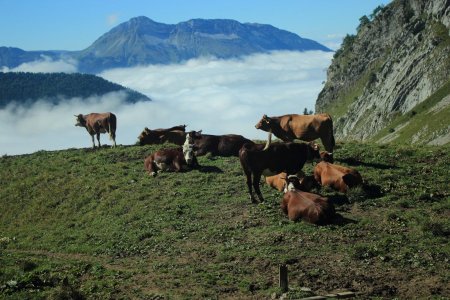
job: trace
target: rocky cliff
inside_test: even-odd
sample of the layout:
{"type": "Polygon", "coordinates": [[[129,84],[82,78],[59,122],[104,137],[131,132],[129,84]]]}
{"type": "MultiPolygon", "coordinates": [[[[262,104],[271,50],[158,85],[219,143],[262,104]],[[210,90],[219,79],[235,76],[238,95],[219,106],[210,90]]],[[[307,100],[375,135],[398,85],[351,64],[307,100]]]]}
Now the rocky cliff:
{"type": "Polygon", "coordinates": [[[316,112],[329,112],[334,118],[336,139],[345,140],[371,140],[379,142],[387,142],[392,141],[410,143],[442,144],[450,142],[450,15],[449,0],[395,0],[387,6],[377,10],[369,17],[363,16],[356,35],[348,35],[344,40],[341,48],[335,54],[327,75],[327,81],[316,102],[316,112]]]}

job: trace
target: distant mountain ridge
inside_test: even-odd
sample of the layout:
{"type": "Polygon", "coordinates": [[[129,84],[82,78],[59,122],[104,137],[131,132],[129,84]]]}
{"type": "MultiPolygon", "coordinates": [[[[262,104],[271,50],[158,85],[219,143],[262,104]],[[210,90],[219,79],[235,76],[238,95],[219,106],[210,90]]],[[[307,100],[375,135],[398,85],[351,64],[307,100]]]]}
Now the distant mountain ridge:
{"type": "Polygon", "coordinates": [[[36,73],[12,72],[4,73],[0,72],[0,109],[13,102],[28,105],[40,99],[44,99],[49,102],[56,104],[63,100],[77,97],[86,98],[93,96],[101,96],[108,93],[115,92],[123,92],[125,95],[125,101],[132,103],[143,100],[151,100],[146,96],[133,90],[124,87],[118,84],[113,83],[95,75],[75,73],[70,74],[62,73],[36,73]]]}
{"type": "Polygon", "coordinates": [[[120,24],[101,36],[89,47],[80,51],[35,51],[29,52],[16,48],[0,47],[0,67],[5,66],[9,68],[13,68],[27,61],[36,59],[43,55],[56,59],[63,57],[77,59],[79,72],[97,73],[109,68],[126,67],[147,64],[166,64],[175,63],[203,56],[214,56],[220,58],[229,58],[264,52],[279,50],[306,51],[311,50],[332,51],[326,47],[313,40],[302,38],[296,34],[267,25],[252,23],[241,23],[234,20],[220,19],[209,20],[203,19],[194,19],[173,25],[156,22],[142,15],[120,24]]]}

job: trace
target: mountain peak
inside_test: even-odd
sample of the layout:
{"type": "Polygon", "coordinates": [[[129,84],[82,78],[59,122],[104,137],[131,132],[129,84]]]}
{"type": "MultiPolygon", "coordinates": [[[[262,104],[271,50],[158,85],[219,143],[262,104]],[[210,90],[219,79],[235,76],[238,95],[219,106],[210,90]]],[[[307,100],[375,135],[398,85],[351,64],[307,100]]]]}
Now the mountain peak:
{"type": "MultiPolygon", "coordinates": [[[[235,20],[227,19],[193,19],[175,24],[169,24],[159,23],[145,16],[138,16],[120,24],[101,36],[90,46],[84,50],[72,52],[65,52],[64,55],[78,60],[79,71],[87,73],[97,73],[109,68],[128,67],[137,65],[178,63],[186,60],[203,56],[213,56],[224,59],[248,55],[255,53],[265,53],[276,50],[304,51],[313,50],[332,51],[326,47],[314,41],[302,38],[296,34],[268,25],[249,23],[241,23],[235,20]]],[[[20,61],[8,59],[13,55],[0,56],[0,66],[17,67],[11,63],[20,61]]],[[[21,61],[25,62],[27,56],[23,55],[21,61]]],[[[34,52],[35,56],[40,54],[34,52]]]]}

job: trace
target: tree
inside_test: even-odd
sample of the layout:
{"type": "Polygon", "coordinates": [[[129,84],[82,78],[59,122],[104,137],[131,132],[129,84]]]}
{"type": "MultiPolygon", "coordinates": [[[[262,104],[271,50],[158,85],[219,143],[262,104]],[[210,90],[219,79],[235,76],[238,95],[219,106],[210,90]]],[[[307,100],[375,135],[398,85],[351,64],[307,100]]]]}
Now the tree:
{"type": "Polygon", "coordinates": [[[308,114],[308,110],[305,106],[303,113],[303,115],[308,115],[309,113],[308,114]]]}
{"type": "Polygon", "coordinates": [[[365,15],[364,15],[359,19],[360,23],[357,28],[357,32],[358,31],[363,27],[370,23],[370,19],[365,15]]]}
{"type": "Polygon", "coordinates": [[[376,7],[373,11],[371,15],[369,16],[372,21],[383,9],[384,7],[384,5],[380,5],[376,7]]]}

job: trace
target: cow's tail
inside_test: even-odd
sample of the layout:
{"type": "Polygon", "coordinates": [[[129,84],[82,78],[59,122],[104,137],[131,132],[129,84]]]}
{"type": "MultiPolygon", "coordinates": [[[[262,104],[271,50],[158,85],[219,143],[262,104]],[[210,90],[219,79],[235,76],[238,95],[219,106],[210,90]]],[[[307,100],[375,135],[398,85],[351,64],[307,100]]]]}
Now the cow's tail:
{"type": "Polygon", "coordinates": [[[332,149],[334,149],[336,143],[335,142],[334,133],[334,129],[333,122],[332,118],[330,114],[326,113],[327,117],[328,116],[330,123],[330,133],[329,133],[331,137],[330,136],[330,141],[332,149]]]}
{"type": "Polygon", "coordinates": [[[117,120],[115,115],[111,113],[110,116],[108,124],[109,128],[109,137],[114,143],[114,147],[116,144],[116,140],[115,142],[116,135],[115,135],[117,123],[117,120]]]}
{"type": "Polygon", "coordinates": [[[266,144],[263,150],[267,150],[269,147],[271,143],[272,134],[272,130],[270,129],[268,133],[268,139],[266,144]]]}
{"type": "Polygon", "coordinates": [[[336,144],[335,141],[334,132],[334,128],[333,123],[330,115],[331,125],[332,123],[331,128],[331,140],[332,148],[334,149],[336,144]]]}

